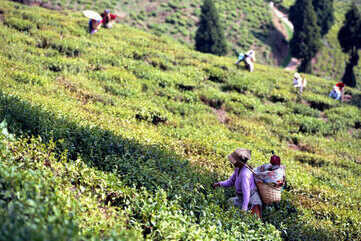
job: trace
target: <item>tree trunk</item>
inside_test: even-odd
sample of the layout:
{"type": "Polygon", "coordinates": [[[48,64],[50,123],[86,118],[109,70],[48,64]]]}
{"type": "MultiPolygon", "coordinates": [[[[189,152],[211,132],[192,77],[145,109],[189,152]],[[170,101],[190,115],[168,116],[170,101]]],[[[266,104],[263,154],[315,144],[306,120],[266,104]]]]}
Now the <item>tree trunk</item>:
{"type": "Polygon", "coordinates": [[[351,62],[349,63],[348,63],[345,69],[345,72],[342,78],[342,82],[346,85],[350,87],[355,87],[356,85],[356,79],[355,75],[353,71],[354,64],[351,62]]]}
{"type": "Polygon", "coordinates": [[[358,52],[356,48],[353,48],[350,55],[349,61],[346,66],[344,76],[343,74],[342,81],[343,83],[350,87],[355,87],[356,85],[356,78],[353,70],[354,66],[355,66],[358,64],[359,58],[358,52]]]}
{"type": "Polygon", "coordinates": [[[298,66],[298,71],[303,73],[307,73],[311,74],[312,72],[312,65],[311,60],[313,59],[305,59],[307,58],[303,59],[299,67],[298,66]]]}
{"type": "Polygon", "coordinates": [[[356,66],[358,64],[359,58],[358,52],[357,48],[353,48],[352,51],[350,58],[350,64],[353,64],[351,65],[356,66]]]}

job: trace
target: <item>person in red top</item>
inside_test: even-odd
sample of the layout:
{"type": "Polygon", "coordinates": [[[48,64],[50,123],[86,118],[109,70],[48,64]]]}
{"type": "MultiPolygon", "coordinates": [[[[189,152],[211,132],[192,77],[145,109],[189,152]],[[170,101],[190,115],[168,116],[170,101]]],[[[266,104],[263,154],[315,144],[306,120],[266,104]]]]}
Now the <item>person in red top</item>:
{"type": "Polygon", "coordinates": [[[335,99],[336,100],[341,100],[343,99],[343,95],[344,87],[345,86],[344,83],[340,82],[336,84],[333,88],[330,94],[329,95],[330,97],[335,99]]]}
{"type": "Polygon", "coordinates": [[[344,84],[341,82],[340,82],[336,84],[337,87],[341,89],[345,88],[344,87],[344,84]]]}
{"type": "Polygon", "coordinates": [[[104,27],[107,28],[112,28],[113,24],[114,24],[115,20],[117,17],[117,15],[113,14],[110,13],[110,10],[104,10],[104,11],[101,15],[103,19],[102,22],[104,27]]]}

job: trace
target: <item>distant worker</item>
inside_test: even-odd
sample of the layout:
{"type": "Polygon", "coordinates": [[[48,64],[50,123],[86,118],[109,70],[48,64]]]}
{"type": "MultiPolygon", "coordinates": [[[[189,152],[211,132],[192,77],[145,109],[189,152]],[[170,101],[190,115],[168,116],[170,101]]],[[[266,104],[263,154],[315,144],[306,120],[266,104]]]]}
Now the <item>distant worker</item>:
{"type": "Polygon", "coordinates": [[[247,69],[251,72],[253,72],[254,68],[254,64],[256,60],[255,55],[255,51],[253,50],[248,51],[245,55],[245,59],[244,59],[246,66],[247,69]]]}
{"type": "Polygon", "coordinates": [[[255,52],[254,50],[250,50],[244,54],[242,53],[239,54],[237,62],[234,64],[238,65],[242,60],[244,62],[247,69],[251,72],[255,71],[254,70],[254,63],[256,60],[255,56],[255,52]]]}
{"type": "Polygon", "coordinates": [[[92,34],[96,33],[100,28],[102,23],[102,20],[100,20],[90,19],[89,22],[89,33],[92,34]]]}
{"type": "Polygon", "coordinates": [[[344,87],[345,85],[341,82],[340,82],[336,84],[333,88],[329,95],[329,97],[334,98],[336,100],[341,100],[342,102],[343,97],[344,87]]]}
{"type": "Polygon", "coordinates": [[[239,53],[238,58],[238,59],[235,64],[237,65],[242,61],[244,60],[245,55],[243,53],[239,53]]]}
{"type": "Polygon", "coordinates": [[[294,74],[293,85],[295,88],[299,88],[299,93],[302,94],[303,92],[304,86],[305,88],[307,84],[307,80],[304,78],[302,78],[300,74],[296,72],[296,73],[294,74]]]}
{"type": "Polygon", "coordinates": [[[115,22],[116,17],[117,19],[117,15],[113,14],[110,13],[110,10],[103,10],[105,11],[101,14],[103,26],[106,28],[112,28],[112,27],[115,22]]]}
{"type": "Polygon", "coordinates": [[[84,10],[83,13],[88,19],[89,17],[88,30],[90,34],[92,34],[96,33],[100,28],[102,23],[102,17],[97,12],[90,10],[84,10]]]}
{"type": "Polygon", "coordinates": [[[229,203],[234,206],[238,207],[245,211],[251,209],[251,212],[261,218],[262,212],[262,202],[255,183],[254,175],[246,166],[247,161],[251,159],[251,151],[246,149],[238,148],[227,157],[235,169],[233,174],[228,180],[219,182],[213,184],[213,187],[235,187],[236,197],[230,198],[229,203]]]}

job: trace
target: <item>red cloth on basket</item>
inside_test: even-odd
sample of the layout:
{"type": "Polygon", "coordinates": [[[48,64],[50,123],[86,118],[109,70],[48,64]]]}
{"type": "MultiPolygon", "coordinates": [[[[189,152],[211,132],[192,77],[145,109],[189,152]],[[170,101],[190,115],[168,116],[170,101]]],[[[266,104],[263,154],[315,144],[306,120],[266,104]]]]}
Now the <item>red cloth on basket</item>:
{"type": "Polygon", "coordinates": [[[275,155],[273,155],[270,160],[270,162],[273,166],[274,165],[280,166],[281,164],[281,160],[279,156],[275,155]]]}

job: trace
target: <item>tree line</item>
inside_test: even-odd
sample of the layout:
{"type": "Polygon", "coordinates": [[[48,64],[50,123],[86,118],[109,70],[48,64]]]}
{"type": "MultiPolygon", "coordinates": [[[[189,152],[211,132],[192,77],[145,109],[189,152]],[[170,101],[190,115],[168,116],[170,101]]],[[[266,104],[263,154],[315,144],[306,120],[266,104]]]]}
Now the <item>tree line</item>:
{"type": "MultiPolygon", "coordinates": [[[[312,73],[312,60],[316,55],[322,46],[322,39],[329,31],[334,23],[334,15],[333,0],[296,0],[295,4],[289,9],[289,18],[294,26],[294,34],[289,44],[291,55],[301,60],[301,63],[298,69],[299,72],[312,73]]],[[[212,0],[204,0],[201,9],[201,13],[199,25],[195,38],[195,47],[198,51],[220,55],[227,55],[227,44],[222,26],[221,26],[217,10],[212,0]]],[[[358,51],[361,47],[361,16],[357,4],[353,2],[350,9],[346,14],[343,27],[339,30],[338,39],[343,52],[350,55],[342,80],[347,86],[356,87],[356,78],[353,69],[358,63],[359,58],[358,51]]]]}

